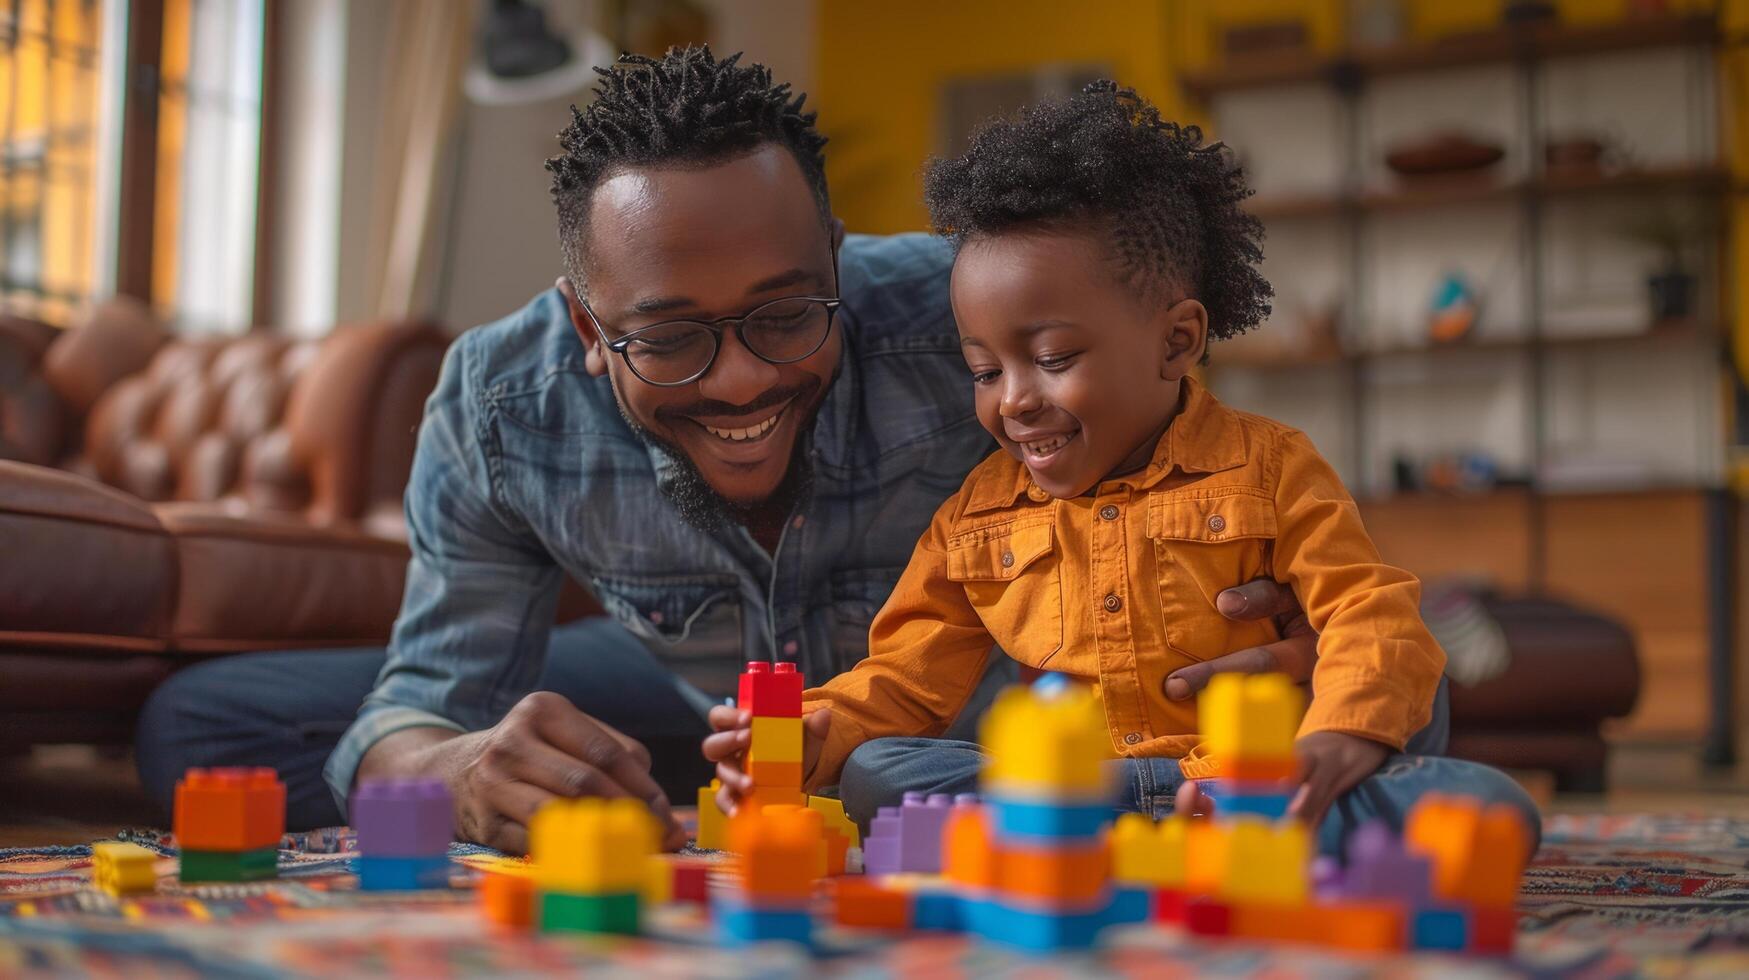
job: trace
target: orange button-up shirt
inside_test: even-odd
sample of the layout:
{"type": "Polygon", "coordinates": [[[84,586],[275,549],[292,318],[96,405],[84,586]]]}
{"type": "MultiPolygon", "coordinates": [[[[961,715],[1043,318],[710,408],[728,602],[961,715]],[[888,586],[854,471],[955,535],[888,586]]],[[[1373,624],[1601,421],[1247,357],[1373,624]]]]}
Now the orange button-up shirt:
{"type": "Polygon", "coordinates": [[[1312,699],[1299,732],[1341,731],[1400,748],[1427,720],[1446,658],[1419,616],[1419,580],[1381,560],[1346,489],[1303,432],[1225,407],[1194,380],[1187,380],[1180,410],[1144,470],[1104,481],[1083,497],[1055,500],[1031,482],[1023,465],[1004,451],[987,458],[937,512],[888,602],[872,624],[868,657],[854,669],[804,694],[810,710],[830,704],[835,717],[808,786],[831,785],[854,747],[879,736],[938,736],[953,722],[978,684],[993,644],[1024,665],[1065,673],[1097,686],[1112,746],[1118,755],[1183,757],[1199,742],[1195,704],[1167,700],[1163,683],[1175,669],[1279,638],[1271,622],[1232,622],[1215,610],[1215,596],[1225,589],[1265,575],[1291,586],[1320,636],[1312,699]]]}

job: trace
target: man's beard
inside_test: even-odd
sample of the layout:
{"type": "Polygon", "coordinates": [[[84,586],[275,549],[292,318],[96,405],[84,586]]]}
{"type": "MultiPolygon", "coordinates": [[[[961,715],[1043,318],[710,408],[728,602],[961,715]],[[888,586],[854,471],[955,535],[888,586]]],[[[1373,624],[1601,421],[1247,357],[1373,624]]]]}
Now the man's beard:
{"type": "Polygon", "coordinates": [[[690,458],[680,447],[658,435],[631,417],[618,397],[614,400],[626,424],[639,439],[668,455],[674,467],[670,480],[660,486],[663,492],[685,521],[702,530],[712,532],[736,524],[747,525],[749,516],[756,510],[790,512],[811,488],[813,472],[807,445],[811,440],[809,424],[804,423],[793,447],[784,478],[768,498],[749,506],[740,505],[724,497],[712,487],[690,458]]]}

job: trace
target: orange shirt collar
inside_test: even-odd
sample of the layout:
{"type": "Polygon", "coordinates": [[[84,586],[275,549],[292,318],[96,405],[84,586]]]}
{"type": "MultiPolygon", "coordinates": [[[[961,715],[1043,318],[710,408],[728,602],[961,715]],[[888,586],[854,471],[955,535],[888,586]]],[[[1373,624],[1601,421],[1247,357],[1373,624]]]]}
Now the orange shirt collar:
{"type": "MultiPolygon", "coordinates": [[[[1144,490],[1159,482],[1175,469],[1188,473],[1214,473],[1241,465],[1248,459],[1244,433],[1234,412],[1219,402],[1196,378],[1186,377],[1182,383],[1181,408],[1156,448],[1153,458],[1143,471],[1118,478],[1144,490]]],[[[969,490],[965,512],[969,514],[1009,507],[1023,494],[1042,500],[1026,469],[1019,461],[1007,456],[1008,465],[983,474],[969,490]]]]}

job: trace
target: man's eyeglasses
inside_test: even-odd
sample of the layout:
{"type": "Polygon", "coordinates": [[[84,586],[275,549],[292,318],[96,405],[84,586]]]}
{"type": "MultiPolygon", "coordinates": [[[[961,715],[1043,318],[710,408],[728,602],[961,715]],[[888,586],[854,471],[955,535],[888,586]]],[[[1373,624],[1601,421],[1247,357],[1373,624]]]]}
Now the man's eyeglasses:
{"type": "Polygon", "coordinates": [[[581,304],[607,349],[621,355],[633,373],[647,384],[676,388],[697,381],[710,369],[720,350],[724,331],[736,329],[743,345],[758,358],[773,364],[795,363],[811,356],[824,346],[841,299],[803,296],[783,298],[763,304],[743,316],[717,318],[709,321],[680,319],[665,321],[632,331],[616,340],[609,340],[600,322],[585,302],[581,304]]]}

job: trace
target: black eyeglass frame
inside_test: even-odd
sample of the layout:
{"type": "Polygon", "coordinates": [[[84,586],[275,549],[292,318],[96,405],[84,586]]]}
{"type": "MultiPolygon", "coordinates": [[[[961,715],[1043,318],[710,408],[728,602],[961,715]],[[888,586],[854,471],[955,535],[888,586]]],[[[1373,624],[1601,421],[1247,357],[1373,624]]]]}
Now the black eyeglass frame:
{"type": "MultiPolygon", "coordinates": [[[[814,355],[823,347],[830,336],[842,298],[802,295],[777,298],[762,304],[745,314],[704,320],[685,318],[666,320],[637,329],[615,340],[609,339],[599,319],[580,297],[579,302],[606,348],[622,357],[628,369],[642,382],[658,387],[680,387],[694,383],[707,374],[720,354],[724,331],[733,328],[745,349],[761,360],[776,365],[797,363],[814,355]],[[713,336],[713,350],[701,369],[684,380],[669,382],[654,381],[646,377],[632,362],[627,348],[642,334],[677,324],[690,324],[706,328],[713,336]],[[792,358],[778,359],[768,357],[746,342],[742,329],[744,323],[772,306],[797,301],[804,301],[821,304],[826,310],[827,324],[817,344],[804,354],[792,358]]],[[[833,270],[835,287],[838,275],[837,262],[834,255],[833,270]]]]}

